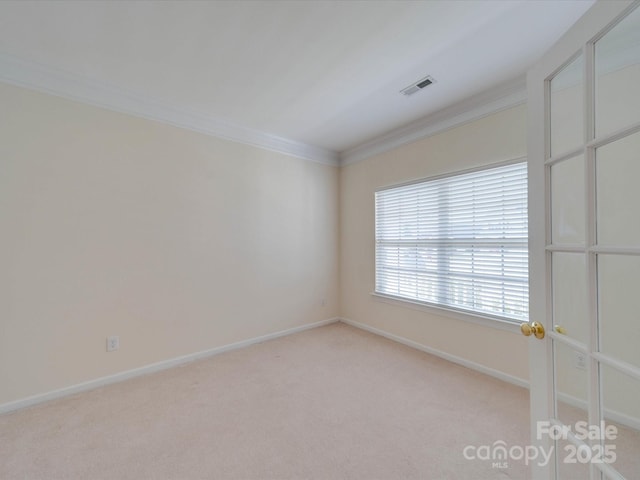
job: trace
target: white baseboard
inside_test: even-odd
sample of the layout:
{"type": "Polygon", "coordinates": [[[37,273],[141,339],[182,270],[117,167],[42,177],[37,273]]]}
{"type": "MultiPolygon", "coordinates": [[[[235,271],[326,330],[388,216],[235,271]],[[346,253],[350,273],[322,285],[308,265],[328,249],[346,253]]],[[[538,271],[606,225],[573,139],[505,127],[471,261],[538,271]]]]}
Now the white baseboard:
{"type": "MultiPolygon", "coordinates": [[[[341,322],[416,349],[520,387],[529,388],[529,383],[525,380],[460,357],[423,345],[408,339],[362,323],[345,318],[335,317],[320,321],[218,347],[174,358],[63,388],[0,405],[0,415],[52,400],[72,395],[122,381],[139,376],[164,370],[177,366],[255,344],[334,323],[341,322]]],[[[607,410],[605,414],[606,418],[614,422],[636,429],[640,429],[640,420],[618,412],[607,410]]],[[[584,402],[571,396],[561,394],[560,399],[573,406],[585,408],[584,402]]]]}
{"type": "MultiPolygon", "coordinates": [[[[529,389],[529,382],[525,380],[485,366],[469,360],[432,348],[402,337],[368,325],[345,318],[340,318],[339,321],[349,325],[386,338],[416,349],[436,356],[471,369],[488,375],[514,385],[529,389]]],[[[611,409],[605,409],[605,416],[606,420],[617,423],[635,430],[640,430],[640,419],[631,416],[611,409]]],[[[572,406],[584,409],[586,408],[586,402],[569,395],[558,393],[558,399],[572,406]]]]}
{"type": "Polygon", "coordinates": [[[328,319],[288,329],[226,345],[174,358],[126,371],[66,387],[45,393],[32,396],[0,405],[0,414],[7,413],[45,402],[118,382],[139,376],[168,369],[173,367],[233,350],[311,329],[323,326],[340,321],[339,317],[328,319]]]}
{"type": "Polygon", "coordinates": [[[529,382],[525,380],[505,373],[466,359],[429,347],[408,339],[365,324],[341,317],[339,320],[344,323],[352,326],[386,338],[416,349],[436,356],[456,364],[460,365],[520,387],[529,388],[529,382]]]}

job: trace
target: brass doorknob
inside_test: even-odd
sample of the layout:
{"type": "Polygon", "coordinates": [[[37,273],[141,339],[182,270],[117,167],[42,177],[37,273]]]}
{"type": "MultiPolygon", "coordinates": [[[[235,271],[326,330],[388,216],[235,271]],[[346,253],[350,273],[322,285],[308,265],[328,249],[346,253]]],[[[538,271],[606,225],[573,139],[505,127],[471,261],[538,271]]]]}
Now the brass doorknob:
{"type": "Polygon", "coordinates": [[[533,321],[528,323],[521,323],[521,331],[525,336],[529,336],[533,334],[536,338],[540,339],[544,338],[545,334],[545,330],[542,324],[538,322],[533,321]]]}
{"type": "Polygon", "coordinates": [[[565,328],[559,325],[555,325],[554,328],[557,333],[565,335],[567,334],[567,332],[565,328]]]}

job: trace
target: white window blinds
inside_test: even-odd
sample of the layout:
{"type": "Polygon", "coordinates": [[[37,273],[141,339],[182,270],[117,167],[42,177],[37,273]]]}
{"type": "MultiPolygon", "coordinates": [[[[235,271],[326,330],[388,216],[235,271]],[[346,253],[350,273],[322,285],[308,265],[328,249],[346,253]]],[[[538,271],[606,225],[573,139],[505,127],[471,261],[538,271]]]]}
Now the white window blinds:
{"type": "Polygon", "coordinates": [[[376,191],[376,293],[512,320],[526,320],[528,316],[528,236],[527,213],[527,163],[517,163],[376,191]]]}

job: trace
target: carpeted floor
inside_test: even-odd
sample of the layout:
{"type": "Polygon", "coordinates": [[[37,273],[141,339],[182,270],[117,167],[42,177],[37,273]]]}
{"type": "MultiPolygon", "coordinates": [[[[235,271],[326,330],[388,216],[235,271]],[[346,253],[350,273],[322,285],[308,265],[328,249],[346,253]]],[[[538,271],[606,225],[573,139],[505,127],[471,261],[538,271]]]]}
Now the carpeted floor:
{"type": "Polygon", "coordinates": [[[529,444],[528,391],[343,324],[333,324],[171,369],[0,416],[0,479],[288,479],[522,479],[528,477],[523,462],[509,461],[509,468],[493,469],[491,461],[468,460],[462,455],[465,445],[490,445],[501,439],[508,445],[529,444]]]}

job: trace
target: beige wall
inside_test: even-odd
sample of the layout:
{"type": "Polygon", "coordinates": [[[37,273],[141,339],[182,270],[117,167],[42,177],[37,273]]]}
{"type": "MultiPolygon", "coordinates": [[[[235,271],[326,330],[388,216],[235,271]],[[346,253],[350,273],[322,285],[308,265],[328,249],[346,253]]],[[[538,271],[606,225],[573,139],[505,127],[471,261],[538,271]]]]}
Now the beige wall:
{"type": "Polygon", "coordinates": [[[0,219],[3,247],[0,254],[0,405],[131,369],[333,317],[339,315],[521,379],[527,379],[527,339],[513,333],[375,300],[370,294],[374,285],[374,190],[379,187],[525,156],[525,106],[516,107],[340,169],[331,167],[10,86],[0,85],[0,160],[0,219]],[[104,350],[107,335],[120,335],[121,350],[109,354],[104,350]]]}
{"type": "Polygon", "coordinates": [[[528,340],[518,333],[491,328],[449,317],[383,302],[371,296],[374,286],[374,193],[377,188],[526,156],[526,143],[525,106],[519,106],[401,147],[345,167],[340,172],[341,316],[407,339],[425,346],[524,380],[528,379],[528,340]]]}
{"type": "Polygon", "coordinates": [[[10,86],[0,85],[0,241],[0,404],[180,356],[338,316],[338,169],[10,86]],[[106,354],[106,336],[120,335],[121,349],[106,354]]]}

